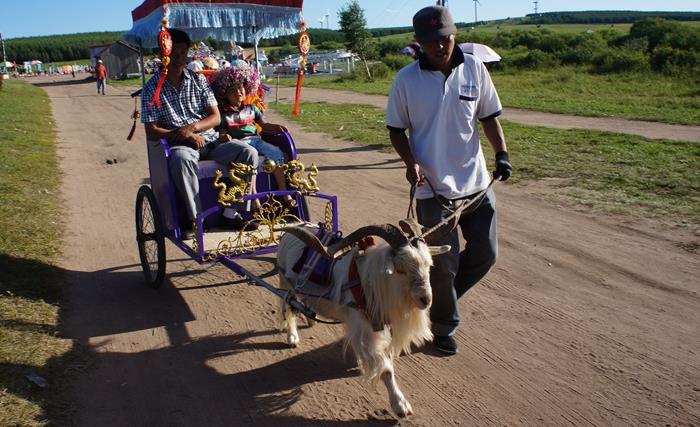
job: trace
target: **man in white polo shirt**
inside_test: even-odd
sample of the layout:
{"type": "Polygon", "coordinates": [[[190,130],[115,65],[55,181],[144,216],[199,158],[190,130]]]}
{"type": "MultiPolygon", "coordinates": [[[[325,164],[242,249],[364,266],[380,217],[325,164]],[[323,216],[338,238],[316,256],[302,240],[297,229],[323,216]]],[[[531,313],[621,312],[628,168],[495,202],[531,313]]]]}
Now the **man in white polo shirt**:
{"type": "MultiPolygon", "coordinates": [[[[503,132],[497,117],[501,114],[501,104],[488,72],[481,61],[455,48],[456,27],[447,9],[440,6],[429,6],[418,11],[413,18],[414,37],[423,50],[416,62],[409,64],[398,72],[390,92],[386,116],[391,143],[407,166],[406,176],[409,182],[418,184],[416,191],[418,221],[423,225],[430,227],[440,222],[465,200],[486,189],[491,181],[479,140],[477,121],[481,122],[485,134],[496,155],[495,179],[506,181],[512,173],[503,132]]],[[[457,344],[453,337],[459,323],[458,299],[487,274],[495,263],[497,252],[495,197],[491,189],[475,210],[467,209],[461,216],[458,224],[467,243],[466,249],[460,253],[458,231],[438,233],[428,237],[429,243],[437,245],[450,244],[452,248],[449,253],[435,257],[431,277],[433,296],[431,317],[435,348],[446,354],[457,354],[457,344]]]]}

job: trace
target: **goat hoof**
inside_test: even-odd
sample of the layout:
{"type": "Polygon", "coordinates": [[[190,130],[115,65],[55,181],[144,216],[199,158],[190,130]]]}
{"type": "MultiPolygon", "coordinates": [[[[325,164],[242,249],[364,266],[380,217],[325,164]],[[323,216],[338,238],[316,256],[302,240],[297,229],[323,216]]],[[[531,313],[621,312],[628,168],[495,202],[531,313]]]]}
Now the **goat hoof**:
{"type": "Polygon", "coordinates": [[[288,335],[287,340],[288,345],[291,347],[296,348],[298,345],[299,341],[299,337],[296,335],[288,335]]]}
{"type": "Polygon", "coordinates": [[[394,406],[393,409],[398,418],[404,418],[409,415],[413,414],[412,408],[410,404],[407,400],[403,399],[404,400],[397,401],[394,406]]]}

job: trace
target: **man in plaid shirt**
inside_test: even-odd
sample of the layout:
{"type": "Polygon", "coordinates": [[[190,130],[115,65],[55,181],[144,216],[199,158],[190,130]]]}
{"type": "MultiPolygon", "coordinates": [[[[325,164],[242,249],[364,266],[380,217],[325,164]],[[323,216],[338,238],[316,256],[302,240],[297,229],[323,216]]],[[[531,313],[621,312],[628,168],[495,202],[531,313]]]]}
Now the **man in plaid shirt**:
{"type": "MultiPolygon", "coordinates": [[[[171,147],[171,154],[169,164],[176,187],[185,200],[188,216],[193,222],[202,210],[199,195],[199,182],[197,176],[199,160],[213,160],[225,164],[232,162],[249,164],[258,167],[258,153],[251,145],[236,141],[218,142],[218,133],[213,128],[220,124],[220,116],[215,97],[204,76],[186,69],[188,48],[191,44],[189,36],[181,30],[169,29],[173,44],[167,76],[161,90],[160,99],[161,103],[160,107],[151,104],[161,71],[156,72],[143,89],[141,118],[149,140],[167,139],[171,147]]],[[[230,219],[229,223],[236,229],[243,229],[244,221],[235,209],[224,212],[224,216],[230,219]]],[[[191,227],[182,227],[184,239],[192,238],[191,227]]]]}

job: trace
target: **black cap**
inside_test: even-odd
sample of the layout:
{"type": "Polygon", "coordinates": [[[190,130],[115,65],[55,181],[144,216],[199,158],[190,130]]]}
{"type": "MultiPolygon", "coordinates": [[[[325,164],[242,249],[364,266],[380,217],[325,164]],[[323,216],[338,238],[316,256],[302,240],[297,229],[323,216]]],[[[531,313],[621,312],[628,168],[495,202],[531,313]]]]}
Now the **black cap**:
{"type": "Polygon", "coordinates": [[[435,5],[423,8],[416,13],[413,18],[413,26],[416,40],[420,43],[431,42],[447,35],[456,34],[457,29],[447,8],[435,5]]]}

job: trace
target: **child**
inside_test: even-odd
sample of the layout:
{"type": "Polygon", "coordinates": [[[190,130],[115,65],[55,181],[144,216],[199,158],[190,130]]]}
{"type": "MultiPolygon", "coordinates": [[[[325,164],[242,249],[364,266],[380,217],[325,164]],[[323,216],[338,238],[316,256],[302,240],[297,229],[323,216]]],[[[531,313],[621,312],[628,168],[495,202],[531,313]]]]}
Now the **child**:
{"type": "MultiPolygon", "coordinates": [[[[281,166],[285,161],[283,152],[275,145],[265,142],[257,133],[256,124],[260,126],[261,132],[275,134],[288,131],[284,126],[265,122],[261,111],[256,107],[244,102],[247,96],[256,92],[259,82],[259,76],[257,70],[245,62],[240,61],[233,66],[218,72],[212,77],[211,86],[218,101],[221,118],[221,123],[218,128],[220,141],[229,141],[236,139],[251,145],[263,156],[275,162],[279,166],[274,169],[273,173],[278,189],[282,191],[287,189],[285,179],[284,171],[281,166]]],[[[290,196],[285,196],[285,204],[289,207],[295,207],[294,199],[290,196]]],[[[259,209],[260,203],[256,198],[253,209],[259,209]]],[[[250,186],[254,188],[255,183],[254,178],[250,186]]]]}

